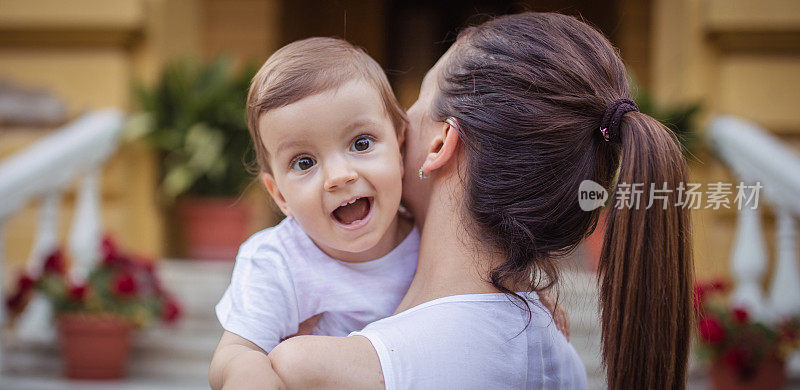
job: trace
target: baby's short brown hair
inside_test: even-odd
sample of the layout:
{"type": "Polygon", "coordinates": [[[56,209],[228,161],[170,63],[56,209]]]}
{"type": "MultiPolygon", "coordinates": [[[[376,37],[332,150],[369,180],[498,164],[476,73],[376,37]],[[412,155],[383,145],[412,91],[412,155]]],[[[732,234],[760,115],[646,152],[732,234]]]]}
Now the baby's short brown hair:
{"type": "Polygon", "coordinates": [[[394,126],[398,137],[402,137],[408,124],[406,114],[397,101],[386,76],[379,64],[361,49],[341,39],[316,37],[293,42],[281,48],[271,55],[253,78],[247,100],[247,115],[249,131],[253,140],[257,160],[261,170],[270,173],[267,151],[261,140],[258,124],[259,117],[265,112],[294,103],[306,97],[339,87],[349,81],[363,79],[376,88],[383,102],[384,107],[394,126]]]}

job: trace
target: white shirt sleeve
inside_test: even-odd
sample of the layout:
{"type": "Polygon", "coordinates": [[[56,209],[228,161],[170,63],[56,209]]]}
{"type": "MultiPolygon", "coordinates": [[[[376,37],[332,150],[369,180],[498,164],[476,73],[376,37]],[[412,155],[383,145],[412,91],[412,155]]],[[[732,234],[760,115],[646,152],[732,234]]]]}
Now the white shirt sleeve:
{"type": "Polygon", "coordinates": [[[223,328],[256,344],[267,352],[271,351],[281,340],[297,332],[299,323],[297,298],[289,269],[284,254],[277,250],[263,247],[258,250],[246,250],[249,243],[244,243],[237,256],[230,285],[216,307],[216,314],[223,328]]]}

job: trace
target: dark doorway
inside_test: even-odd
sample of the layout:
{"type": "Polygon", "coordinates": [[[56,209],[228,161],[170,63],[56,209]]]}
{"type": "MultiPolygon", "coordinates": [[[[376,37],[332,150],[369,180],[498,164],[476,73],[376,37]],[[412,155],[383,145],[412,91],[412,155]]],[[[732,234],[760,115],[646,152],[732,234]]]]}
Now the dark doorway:
{"type": "Polygon", "coordinates": [[[326,1],[304,0],[284,1],[283,8],[282,45],[298,39],[314,36],[334,36],[346,39],[362,47],[385,68],[401,104],[407,107],[416,99],[422,78],[427,71],[454,41],[459,30],[465,26],[478,24],[493,16],[526,11],[554,11],[578,16],[602,31],[613,40],[615,29],[618,23],[617,0],[597,1],[586,0],[576,1],[564,1],[552,0],[538,1],[442,0],[438,1],[408,0],[361,1],[353,0],[334,0],[326,1]]]}

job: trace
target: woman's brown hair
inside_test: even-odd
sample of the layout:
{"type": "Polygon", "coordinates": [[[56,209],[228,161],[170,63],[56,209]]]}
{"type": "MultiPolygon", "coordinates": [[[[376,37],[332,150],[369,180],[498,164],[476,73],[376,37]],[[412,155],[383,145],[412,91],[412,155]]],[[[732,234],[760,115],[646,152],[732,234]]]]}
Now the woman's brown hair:
{"type": "Polygon", "coordinates": [[[689,211],[676,205],[676,188],[687,179],[687,168],[674,134],[655,119],[634,110],[622,116],[617,142],[605,141],[599,125],[610,103],[630,96],[625,68],[614,46],[600,33],[574,17],[549,13],[526,13],[500,17],[461,32],[439,78],[439,91],[432,114],[439,120],[455,117],[466,152],[466,209],[479,239],[504,254],[507,261],[491,270],[490,280],[497,289],[519,299],[513,290],[524,283],[539,291],[558,282],[557,260],[570,252],[596,228],[600,210],[583,211],[578,204],[579,185],[585,180],[594,180],[615,195],[615,188],[636,183],[642,191],[639,207],[610,207],[600,265],[600,290],[603,356],[609,389],[669,389],[685,387],[692,315],[690,299],[692,260],[689,211]],[[650,206],[650,187],[674,190],[656,198],[650,206]]]}

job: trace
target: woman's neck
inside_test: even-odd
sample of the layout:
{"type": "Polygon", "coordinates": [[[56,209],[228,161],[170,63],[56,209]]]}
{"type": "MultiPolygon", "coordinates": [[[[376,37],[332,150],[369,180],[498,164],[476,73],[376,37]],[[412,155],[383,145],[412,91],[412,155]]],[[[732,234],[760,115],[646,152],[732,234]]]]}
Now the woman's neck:
{"type": "MultiPolygon", "coordinates": [[[[462,214],[463,201],[456,194],[463,194],[463,189],[445,185],[436,187],[442,190],[432,194],[422,228],[417,270],[407,293],[395,313],[403,311],[420,304],[441,297],[464,294],[490,293],[499,291],[488,280],[489,270],[502,259],[493,258],[488,251],[479,250],[480,246],[470,234],[464,225],[462,214]]],[[[460,182],[451,184],[455,186],[463,186],[460,182]]]]}

